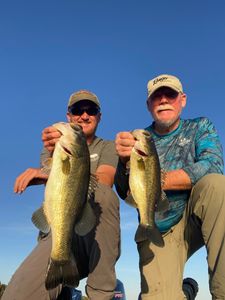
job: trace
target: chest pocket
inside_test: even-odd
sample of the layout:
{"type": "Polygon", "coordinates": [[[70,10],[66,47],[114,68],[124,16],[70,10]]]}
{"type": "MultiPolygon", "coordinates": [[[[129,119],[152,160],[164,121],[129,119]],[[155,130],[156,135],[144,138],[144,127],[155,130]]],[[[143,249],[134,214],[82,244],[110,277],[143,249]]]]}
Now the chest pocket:
{"type": "Polygon", "coordinates": [[[98,166],[99,161],[99,157],[100,157],[99,153],[94,153],[90,154],[90,159],[91,173],[95,173],[98,166]]]}
{"type": "Polygon", "coordinates": [[[90,162],[91,172],[92,174],[95,173],[99,165],[100,160],[104,147],[104,143],[98,143],[91,152],[90,155],[90,162]]]}

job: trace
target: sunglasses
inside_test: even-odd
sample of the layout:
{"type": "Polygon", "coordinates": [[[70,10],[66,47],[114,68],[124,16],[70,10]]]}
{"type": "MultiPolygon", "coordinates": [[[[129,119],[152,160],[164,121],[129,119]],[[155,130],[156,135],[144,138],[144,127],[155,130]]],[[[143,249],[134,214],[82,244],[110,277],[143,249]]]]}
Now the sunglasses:
{"type": "Polygon", "coordinates": [[[94,116],[98,114],[100,111],[100,109],[96,106],[81,107],[79,106],[72,106],[68,108],[69,113],[71,113],[73,115],[81,116],[85,112],[90,116],[94,116]]]}
{"type": "Polygon", "coordinates": [[[158,98],[160,98],[160,99],[164,96],[168,99],[173,100],[177,97],[179,93],[176,91],[172,89],[168,89],[170,88],[166,89],[161,89],[156,91],[150,96],[150,100],[154,100],[158,98]]]}

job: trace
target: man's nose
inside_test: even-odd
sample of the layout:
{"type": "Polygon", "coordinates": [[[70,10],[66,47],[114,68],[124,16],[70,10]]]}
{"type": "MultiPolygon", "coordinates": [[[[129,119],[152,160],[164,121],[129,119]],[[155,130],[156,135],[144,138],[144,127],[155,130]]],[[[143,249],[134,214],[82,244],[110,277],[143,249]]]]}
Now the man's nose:
{"type": "Polygon", "coordinates": [[[81,118],[87,120],[85,119],[89,119],[89,116],[85,110],[81,116],[81,118]]]}
{"type": "Polygon", "coordinates": [[[160,98],[160,103],[168,103],[168,99],[163,93],[160,98]]]}

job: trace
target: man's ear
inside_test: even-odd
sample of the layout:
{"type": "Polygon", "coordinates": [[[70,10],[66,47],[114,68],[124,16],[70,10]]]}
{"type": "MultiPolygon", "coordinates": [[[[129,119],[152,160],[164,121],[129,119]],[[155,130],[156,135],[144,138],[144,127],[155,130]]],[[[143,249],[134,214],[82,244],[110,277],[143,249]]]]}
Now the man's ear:
{"type": "Polygon", "coordinates": [[[100,111],[98,114],[98,124],[101,120],[102,115],[100,111]]]}
{"type": "Polygon", "coordinates": [[[181,101],[182,107],[183,109],[186,105],[186,102],[187,98],[186,94],[182,93],[184,94],[181,94],[181,101]]]}
{"type": "Polygon", "coordinates": [[[150,99],[148,98],[146,102],[147,108],[149,112],[151,112],[150,109],[150,99]]]}
{"type": "Polygon", "coordinates": [[[67,115],[67,120],[68,122],[72,122],[71,116],[69,112],[67,112],[66,117],[67,115]]]}

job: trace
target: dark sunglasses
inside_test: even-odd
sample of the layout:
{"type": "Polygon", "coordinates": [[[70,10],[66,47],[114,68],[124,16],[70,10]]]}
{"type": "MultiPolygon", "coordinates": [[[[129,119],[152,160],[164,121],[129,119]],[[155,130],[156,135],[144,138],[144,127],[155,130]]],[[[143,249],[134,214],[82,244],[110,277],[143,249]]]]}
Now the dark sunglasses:
{"type": "Polygon", "coordinates": [[[168,89],[170,88],[166,89],[160,89],[155,91],[150,97],[151,101],[152,100],[159,98],[163,98],[161,97],[164,96],[169,99],[173,100],[173,99],[177,98],[177,97],[179,93],[176,91],[172,89],[168,89]]]}
{"type": "Polygon", "coordinates": [[[68,108],[69,113],[72,113],[70,114],[80,116],[85,112],[90,116],[94,116],[97,115],[100,111],[100,109],[96,106],[82,107],[76,106],[72,106],[68,108]]]}

